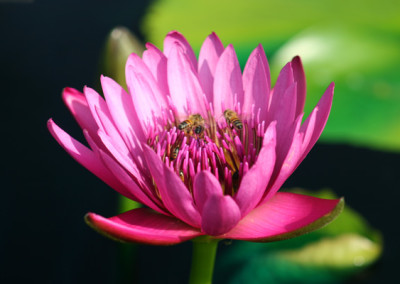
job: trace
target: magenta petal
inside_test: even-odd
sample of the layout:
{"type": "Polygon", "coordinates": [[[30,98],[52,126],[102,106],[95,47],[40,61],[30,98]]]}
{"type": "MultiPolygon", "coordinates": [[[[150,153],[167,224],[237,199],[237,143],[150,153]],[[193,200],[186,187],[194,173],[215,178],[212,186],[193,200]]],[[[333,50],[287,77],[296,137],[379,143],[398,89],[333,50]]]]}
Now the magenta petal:
{"type": "Polygon", "coordinates": [[[168,63],[167,67],[168,71],[168,82],[172,100],[179,114],[199,113],[205,117],[207,116],[206,107],[203,97],[203,91],[201,87],[195,71],[191,65],[188,58],[184,53],[182,47],[176,42],[171,48],[168,59],[168,63]]]}
{"type": "Polygon", "coordinates": [[[125,71],[127,83],[139,121],[142,125],[143,132],[147,135],[150,128],[154,128],[159,123],[160,117],[166,116],[162,112],[167,106],[167,99],[161,92],[152,74],[140,57],[133,52],[128,58],[125,71]]]}
{"type": "MultiPolygon", "coordinates": [[[[112,141],[118,148],[123,149],[125,153],[130,152],[112,120],[112,118],[106,103],[102,97],[94,90],[88,87],[84,87],[84,92],[90,111],[95,120],[97,124],[99,129],[111,137],[112,141]]],[[[101,149],[106,150],[98,142],[98,137],[97,133],[89,133],[93,140],[94,139],[96,143],[101,149]]]]}
{"type": "Polygon", "coordinates": [[[231,196],[227,196],[214,194],[209,197],[204,205],[202,216],[202,222],[201,227],[204,232],[209,235],[214,236],[220,235],[225,233],[231,230],[238,223],[241,218],[240,210],[236,203],[231,196]]]}
{"type": "Polygon", "coordinates": [[[200,215],[193,201],[193,199],[189,191],[175,172],[165,165],[152,149],[145,145],[144,146],[144,152],[148,166],[161,196],[162,201],[167,209],[174,215],[191,226],[199,228],[201,219],[200,215]]]}
{"type": "Polygon", "coordinates": [[[223,51],[224,47],[221,42],[217,35],[214,32],[208,36],[204,42],[201,48],[199,56],[199,67],[198,72],[199,80],[204,91],[206,95],[208,102],[213,102],[213,89],[214,75],[215,71],[219,58],[223,51]]]}
{"type": "Polygon", "coordinates": [[[105,164],[114,175],[127,189],[135,198],[139,202],[161,213],[166,214],[166,212],[163,207],[163,204],[159,200],[157,196],[147,188],[147,186],[139,181],[135,182],[132,176],[131,176],[115,161],[105,153],[102,151],[100,151],[101,157],[105,164]],[[141,186],[139,188],[138,184],[141,186]]]}
{"type": "Polygon", "coordinates": [[[225,109],[234,109],[235,101],[240,102],[243,106],[243,95],[244,97],[242,77],[240,66],[234,49],[232,45],[228,45],[220,57],[216,68],[214,82],[214,102],[213,100],[215,116],[220,117],[225,109]]]}
{"type": "Polygon", "coordinates": [[[87,224],[97,231],[110,238],[126,242],[134,242],[155,245],[171,245],[180,243],[191,239],[198,236],[203,235],[200,231],[174,218],[159,214],[147,208],[138,208],[110,218],[105,218],[94,213],[88,213],[85,217],[87,224]]]}
{"type": "Polygon", "coordinates": [[[271,175],[273,171],[275,163],[275,155],[276,139],[275,122],[272,122],[268,128],[264,136],[263,145],[256,162],[244,176],[241,182],[239,190],[235,196],[235,200],[239,207],[241,212],[241,216],[244,217],[258,204],[262,197],[270,180],[271,175]]]}
{"type": "Polygon", "coordinates": [[[261,242],[276,241],[291,238],[317,229],[325,225],[334,219],[341,211],[343,207],[343,199],[331,200],[323,199],[292,193],[280,192],[267,202],[255,209],[239,222],[237,226],[229,232],[221,237],[225,238],[261,242]]]}
{"type": "Polygon", "coordinates": [[[145,170],[144,163],[144,159],[142,151],[141,143],[145,141],[146,139],[140,124],[138,122],[138,118],[132,103],[131,98],[122,87],[110,78],[102,76],[101,81],[103,90],[109,110],[114,122],[118,129],[122,137],[128,146],[135,159],[136,164],[143,170],[145,170]]]}
{"type": "Polygon", "coordinates": [[[167,78],[167,58],[158,48],[148,42],[146,45],[147,50],[144,51],[142,57],[143,62],[146,64],[155,79],[156,80],[161,92],[165,97],[169,92],[167,78]]]}
{"type": "MultiPolygon", "coordinates": [[[[328,119],[332,104],[334,89],[334,83],[332,82],[328,87],[324,94],[319,101],[315,108],[317,112],[316,114],[314,130],[311,137],[309,142],[301,158],[304,159],[316,142],[320,136],[325,126],[328,119]]],[[[310,115],[304,123],[305,127],[308,125],[311,115],[310,115]]],[[[300,130],[304,131],[304,127],[300,130]]]]}
{"type": "Polygon", "coordinates": [[[87,129],[91,135],[95,136],[99,127],[91,114],[86,100],[84,95],[79,91],[75,89],[67,87],[68,88],[64,88],[62,96],[64,102],[82,129],[87,129]]]}
{"type": "Polygon", "coordinates": [[[164,40],[164,48],[163,52],[169,59],[170,55],[172,49],[173,51],[175,43],[179,43],[179,44],[183,49],[184,54],[187,56],[194,70],[197,70],[197,60],[193,50],[191,46],[182,34],[176,31],[172,31],[167,34],[167,35],[164,40]]]}
{"type": "Polygon", "coordinates": [[[223,194],[222,188],[218,179],[212,174],[208,171],[202,171],[196,175],[194,180],[193,187],[193,192],[196,204],[199,211],[201,213],[204,205],[210,195],[218,195],[222,196],[223,194]]]}
{"type": "Polygon", "coordinates": [[[47,124],[49,130],[52,135],[56,140],[67,152],[70,155],[79,163],[115,190],[129,198],[129,194],[121,184],[110,172],[103,164],[98,156],[92,151],[73,138],[59,127],[50,119],[47,124]]]}
{"type": "Polygon", "coordinates": [[[293,71],[294,80],[297,84],[297,94],[296,103],[297,101],[296,112],[295,117],[296,117],[302,113],[303,111],[306,98],[306,81],[303,66],[301,60],[299,56],[295,56],[291,62],[293,71]]]}
{"type": "Polygon", "coordinates": [[[247,114],[251,114],[253,109],[253,103],[255,107],[255,111],[259,111],[257,110],[260,109],[260,121],[267,121],[268,108],[270,92],[270,78],[269,69],[265,53],[261,45],[259,45],[251,54],[246,64],[243,74],[243,78],[244,94],[243,113],[247,114]]]}

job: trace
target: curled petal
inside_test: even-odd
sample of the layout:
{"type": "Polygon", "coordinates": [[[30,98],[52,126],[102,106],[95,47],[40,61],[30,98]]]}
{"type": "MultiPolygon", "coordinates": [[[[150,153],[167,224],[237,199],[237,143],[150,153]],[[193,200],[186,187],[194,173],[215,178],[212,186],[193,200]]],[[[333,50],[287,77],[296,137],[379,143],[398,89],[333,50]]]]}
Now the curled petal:
{"type": "Polygon", "coordinates": [[[231,230],[239,221],[241,217],[240,210],[236,203],[231,196],[227,195],[228,196],[213,194],[207,198],[207,200],[204,205],[202,215],[202,222],[201,227],[204,232],[209,235],[214,236],[220,235],[225,233],[231,230]]]}
{"type": "Polygon", "coordinates": [[[342,210],[344,205],[344,199],[333,200],[321,199],[314,197],[291,193],[279,192],[274,197],[264,204],[256,208],[238,223],[236,227],[226,234],[218,237],[259,242],[266,242],[282,240],[292,238],[318,229],[324,226],[336,218],[342,210]]]}
{"type": "Polygon", "coordinates": [[[171,245],[180,243],[189,240],[198,236],[203,235],[200,231],[174,218],[159,214],[147,208],[138,208],[110,218],[105,218],[94,213],[89,213],[84,217],[87,224],[97,231],[110,238],[125,242],[135,242],[156,245],[171,245]]]}

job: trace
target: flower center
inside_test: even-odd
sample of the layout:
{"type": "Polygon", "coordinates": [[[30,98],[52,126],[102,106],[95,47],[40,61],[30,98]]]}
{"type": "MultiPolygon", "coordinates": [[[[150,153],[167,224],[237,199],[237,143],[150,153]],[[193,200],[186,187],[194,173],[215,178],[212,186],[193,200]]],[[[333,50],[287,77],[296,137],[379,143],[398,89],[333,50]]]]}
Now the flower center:
{"type": "Polygon", "coordinates": [[[165,124],[164,128],[157,131],[153,130],[146,143],[155,151],[162,161],[174,171],[179,176],[192,194],[193,191],[193,183],[195,175],[199,172],[205,170],[211,172],[219,181],[225,194],[233,195],[237,192],[242,178],[255,162],[262,145],[265,128],[265,122],[259,123],[259,113],[246,117],[235,111],[226,109],[220,117],[215,117],[209,109],[208,116],[204,119],[199,113],[192,114],[180,120],[176,116],[165,124]]]}

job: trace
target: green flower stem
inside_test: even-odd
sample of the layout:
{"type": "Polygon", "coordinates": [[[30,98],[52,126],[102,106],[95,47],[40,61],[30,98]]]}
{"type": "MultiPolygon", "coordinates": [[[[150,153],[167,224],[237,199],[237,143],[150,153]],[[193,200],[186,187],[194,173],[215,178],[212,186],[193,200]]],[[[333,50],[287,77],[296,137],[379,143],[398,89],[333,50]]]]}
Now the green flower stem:
{"type": "Polygon", "coordinates": [[[193,249],[191,271],[189,284],[212,284],[212,279],[214,266],[216,253],[218,244],[218,240],[211,240],[207,238],[198,238],[193,241],[193,249]]]}

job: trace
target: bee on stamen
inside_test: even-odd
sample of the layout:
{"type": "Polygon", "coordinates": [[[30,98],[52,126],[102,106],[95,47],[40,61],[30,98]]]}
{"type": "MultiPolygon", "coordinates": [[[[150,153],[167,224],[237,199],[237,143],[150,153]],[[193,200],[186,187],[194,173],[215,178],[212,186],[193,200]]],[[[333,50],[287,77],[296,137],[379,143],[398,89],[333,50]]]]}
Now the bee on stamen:
{"type": "Polygon", "coordinates": [[[200,114],[194,114],[192,115],[191,115],[185,120],[178,125],[178,129],[181,130],[185,131],[186,134],[190,134],[190,136],[193,132],[197,135],[202,135],[205,129],[205,122],[203,118],[200,114]]]}
{"type": "Polygon", "coordinates": [[[226,109],[224,112],[224,116],[228,124],[232,124],[235,129],[240,130],[244,127],[243,126],[242,121],[238,118],[238,114],[235,112],[229,109],[226,109]]]}

